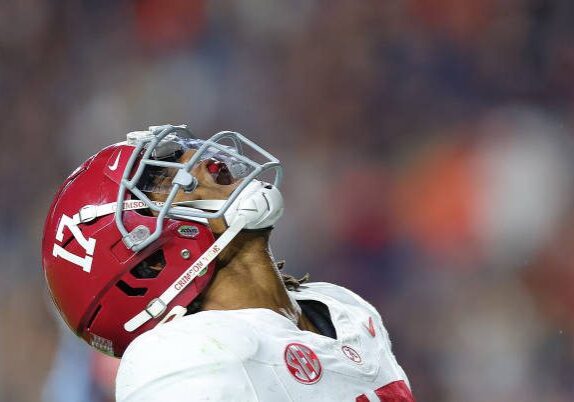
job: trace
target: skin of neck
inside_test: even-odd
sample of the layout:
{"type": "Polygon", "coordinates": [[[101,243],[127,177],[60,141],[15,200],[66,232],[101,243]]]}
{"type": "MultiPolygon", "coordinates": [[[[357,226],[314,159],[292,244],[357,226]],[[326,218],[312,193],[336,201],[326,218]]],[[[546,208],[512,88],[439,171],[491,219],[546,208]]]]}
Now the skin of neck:
{"type": "Polygon", "coordinates": [[[301,329],[318,333],[318,331],[310,321],[302,312],[300,307],[294,298],[288,292],[271,251],[269,241],[271,229],[248,232],[242,232],[221,252],[216,261],[216,272],[210,285],[203,294],[202,310],[231,310],[251,308],[266,308],[286,317],[294,323],[301,329]]]}
{"type": "MultiPolygon", "coordinates": [[[[289,295],[269,246],[270,229],[254,231],[243,231],[220,253],[216,260],[216,271],[210,285],[202,294],[202,310],[233,310],[251,308],[266,308],[286,317],[301,329],[320,333],[302,312],[296,300],[289,295]]],[[[193,168],[191,173],[197,178],[199,185],[191,194],[180,190],[173,201],[210,200],[226,200],[241,182],[223,184],[217,182],[207,168],[207,160],[193,168]]],[[[208,220],[211,230],[217,236],[222,234],[227,228],[225,222],[222,218],[208,220]]],[[[176,172],[172,172],[159,179],[155,186],[171,185],[171,178],[176,172]]],[[[155,201],[165,201],[165,194],[151,192],[148,197],[155,201]]],[[[187,162],[193,155],[196,150],[188,150],[181,157],[179,162],[187,162]]]]}

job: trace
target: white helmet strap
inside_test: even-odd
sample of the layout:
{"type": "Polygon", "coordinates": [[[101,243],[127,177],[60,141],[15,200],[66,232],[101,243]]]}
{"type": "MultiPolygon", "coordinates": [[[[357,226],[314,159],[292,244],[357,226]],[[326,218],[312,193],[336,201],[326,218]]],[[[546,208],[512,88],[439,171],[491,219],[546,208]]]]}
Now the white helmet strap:
{"type": "MultiPolygon", "coordinates": [[[[105,204],[97,205],[86,205],[81,208],[78,213],[73,216],[74,221],[76,224],[89,222],[97,218],[115,213],[117,206],[117,201],[105,204]]],[[[145,209],[150,208],[147,204],[139,200],[124,200],[122,206],[122,211],[145,209]]],[[[207,219],[203,218],[187,218],[188,220],[192,220],[203,223],[207,223],[207,219]]],[[[166,203],[157,201],[153,201],[153,204],[159,207],[163,206],[166,203]]],[[[188,202],[176,202],[171,204],[176,206],[180,205],[188,205],[188,202]]]]}

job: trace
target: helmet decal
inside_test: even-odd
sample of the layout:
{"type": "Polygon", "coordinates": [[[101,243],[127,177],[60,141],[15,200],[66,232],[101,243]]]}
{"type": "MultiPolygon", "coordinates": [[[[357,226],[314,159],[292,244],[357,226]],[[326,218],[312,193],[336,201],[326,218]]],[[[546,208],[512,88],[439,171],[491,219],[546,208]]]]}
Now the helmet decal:
{"type": "Polygon", "coordinates": [[[111,171],[115,171],[118,167],[122,151],[120,149],[120,151],[117,156],[113,164],[109,165],[108,166],[109,170],[111,171]]]}
{"type": "Polygon", "coordinates": [[[54,243],[52,252],[54,257],[61,258],[82,268],[83,271],[89,273],[91,270],[94,250],[96,245],[96,239],[92,238],[86,239],[77,225],[77,218],[76,214],[73,219],[63,213],[59,223],[55,238],[58,242],[62,243],[64,240],[64,229],[67,228],[72,234],[74,238],[85,251],[85,256],[83,257],[72,253],[68,251],[60,245],[56,243],[54,243]]]}

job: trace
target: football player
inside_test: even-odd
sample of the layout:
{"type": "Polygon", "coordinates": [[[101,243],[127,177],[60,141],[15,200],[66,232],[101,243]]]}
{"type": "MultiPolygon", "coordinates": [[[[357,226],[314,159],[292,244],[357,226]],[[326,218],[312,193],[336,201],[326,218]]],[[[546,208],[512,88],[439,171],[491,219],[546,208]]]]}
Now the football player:
{"type": "Polygon", "coordinates": [[[279,189],[283,169],[277,158],[236,132],[221,132],[204,141],[194,137],[185,126],[164,125],[128,134],[126,141],[106,147],[74,171],[57,192],[46,220],[42,245],[44,273],[54,302],[69,327],[89,344],[107,354],[122,358],[116,384],[117,402],[267,401],[372,401],[407,402],[414,401],[406,375],[394,357],[387,332],[376,309],[351,291],[329,283],[310,283],[280,274],[281,264],[275,261],[269,247],[269,234],[283,212],[283,200],[279,189]]]}

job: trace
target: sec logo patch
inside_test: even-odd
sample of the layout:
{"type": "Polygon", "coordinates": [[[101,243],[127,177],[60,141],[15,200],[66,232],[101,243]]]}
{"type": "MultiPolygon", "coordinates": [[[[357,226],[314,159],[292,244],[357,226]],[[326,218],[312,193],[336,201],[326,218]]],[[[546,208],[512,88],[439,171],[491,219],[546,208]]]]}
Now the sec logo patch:
{"type": "Polygon", "coordinates": [[[320,380],[322,372],[322,367],[319,359],[313,350],[303,344],[297,343],[290,343],[285,348],[284,357],[287,368],[293,377],[298,381],[304,384],[314,384],[320,380]]]}

